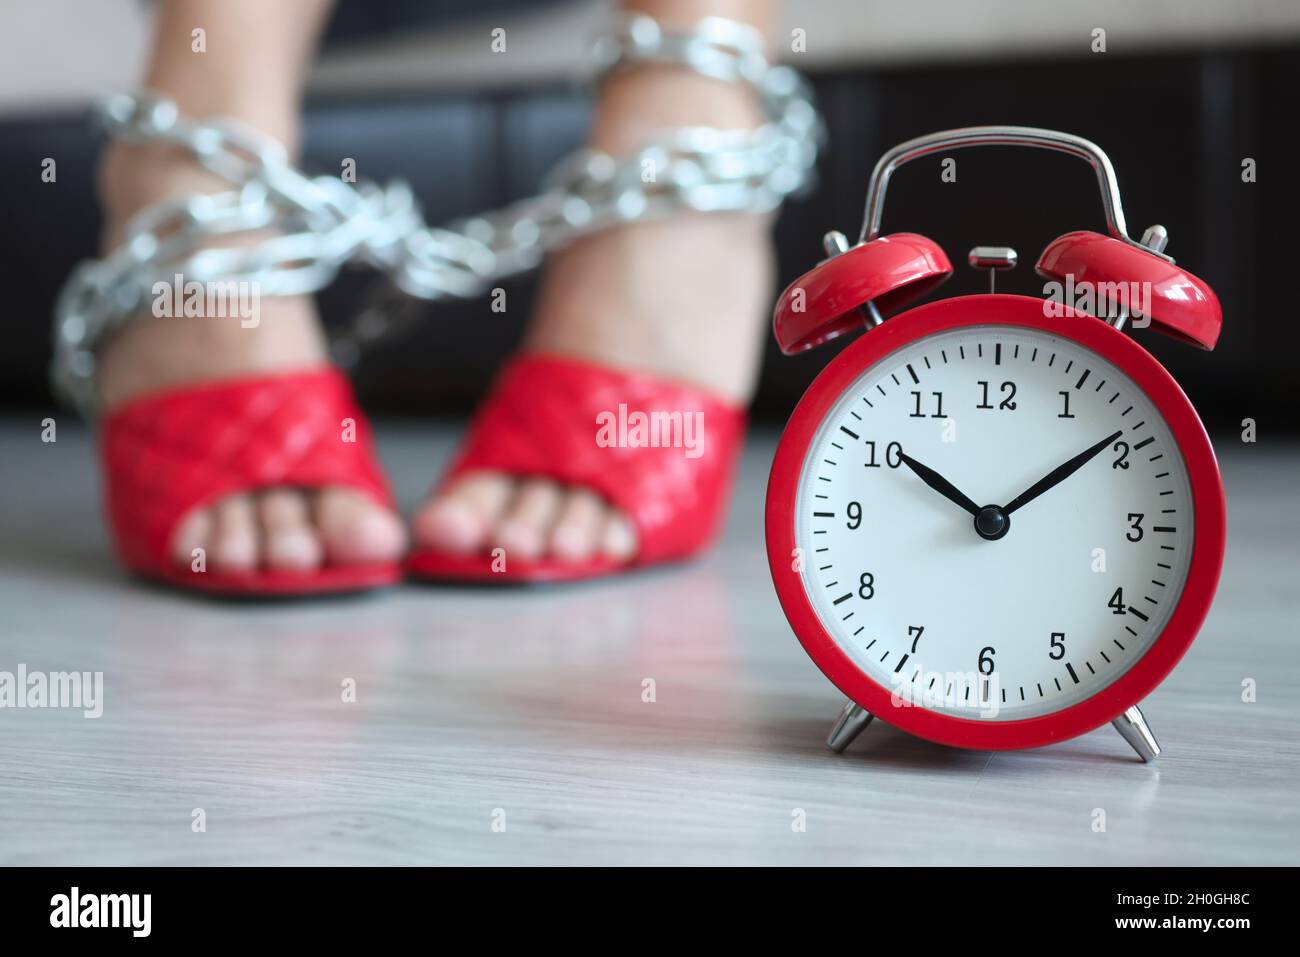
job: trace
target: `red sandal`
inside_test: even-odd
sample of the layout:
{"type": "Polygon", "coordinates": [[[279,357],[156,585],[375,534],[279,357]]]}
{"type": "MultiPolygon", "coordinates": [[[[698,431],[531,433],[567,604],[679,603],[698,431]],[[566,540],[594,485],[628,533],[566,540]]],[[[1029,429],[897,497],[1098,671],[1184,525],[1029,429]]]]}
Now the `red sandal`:
{"type": "Polygon", "coordinates": [[[638,533],[638,553],[629,561],[598,556],[579,563],[557,559],[522,560],[490,548],[477,555],[457,555],[422,548],[408,558],[408,569],[415,577],[448,581],[538,582],[589,579],[649,565],[687,558],[712,544],[720,529],[745,428],[745,411],[695,386],[643,374],[555,356],[530,354],[514,358],[500,374],[489,398],[479,410],[458,455],[442,480],[443,485],[470,471],[489,470],[545,478],[593,490],[630,517],[638,533]]]}
{"type": "Polygon", "coordinates": [[[106,506],[120,558],[127,568],[149,578],[204,592],[236,596],[286,596],[363,590],[396,583],[401,571],[399,562],[323,567],[301,572],[263,569],[242,574],[206,570],[206,562],[176,564],[168,547],[174,528],[189,511],[232,493],[268,487],[343,485],[359,489],[391,509],[391,494],[376,457],[368,423],[357,406],[347,377],[334,368],[321,369],[210,382],[138,397],[115,408],[104,418],[100,438],[106,506]]]}

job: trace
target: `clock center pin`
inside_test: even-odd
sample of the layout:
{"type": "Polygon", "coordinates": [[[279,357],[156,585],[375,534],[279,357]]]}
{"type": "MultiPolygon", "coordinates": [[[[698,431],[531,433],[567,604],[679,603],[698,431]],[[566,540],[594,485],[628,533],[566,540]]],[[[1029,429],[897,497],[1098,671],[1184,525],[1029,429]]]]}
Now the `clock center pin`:
{"type": "Polygon", "coordinates": [[[988,505],[981,508],[974,518],[975,529],[980,536],[986,540],[995,541],[1005,536],[1010,526],[1010,519],[1001,506],[988,505]]]}

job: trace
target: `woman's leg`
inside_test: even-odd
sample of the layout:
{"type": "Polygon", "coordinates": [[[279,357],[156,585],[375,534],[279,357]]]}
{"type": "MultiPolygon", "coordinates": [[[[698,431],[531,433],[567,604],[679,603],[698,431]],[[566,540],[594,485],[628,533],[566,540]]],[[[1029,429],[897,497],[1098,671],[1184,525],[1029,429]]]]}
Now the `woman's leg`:
{"type": "MultiPolygon", "coordinates": [[[[157,5],[158,22],[145,86],[174,99],[185,116],[231,116],[284,142],[291,152],[298,151],[301,86],[332,0],[170,0],[157,5]],[[205,52],[192,52],[192,30],[205,29],[205,52]]],[[[357,491],[333,487],[313,490],[275,489],[256,494],[234,495],[188,516],[177,530],[172,545],[178,561],[188,566],[192,548],[203,547],[214,570],[237,571],[260,566],[309,570],[327,560],[343,564],[385,560],[401,554],[405,534],[397,517],[357,491]]],[[[261,303],[261,322],[247,329],[236,318],[182,319],[143,318],[127,325],[102,353],[100,387],[107,408],[143,392],[199,380],[318,365],[327,361],[324,343],[311,297],[275,297],[261,303]]],[[[141,208],[172,194],[223,191],[229,184],[199,167],[191,155],[164,145],[115,143],[107,150],[100,169],[100,190],[106,218],[105,245],[114,246],[127,219],[141,208]]]]}
{"type": "MultiPolygon", "coordinates": [[[[586,238],[556,256],[548,267],[540,302],[525,343],[525,349],[570,355],[693,382],[740,403],[748,401],[755,381],[773,276],[769,216],[684,214],[666,221],[622,227],[586,238]]],[[[547,480],[476,471],[465,475],[431,498],[416,516],[413,531],[418,542],[434,549],[467,553],[498,545],[520,558],[553,557],[577,561],[602,552],[623,559],[635,553],[637,544],[631,521],[587,489],[560,486],[547,480]]],[[[741,128],[758,126],[763,118],[754,91],[671,66],[648,65],[613,76],[600,93],[590,145],[620,157],[637,149],[667,128],[689,125],[741,128]]],[[[776,0],[627,0],[625,9],[651,14],[662,23],[686,27],[707,16],[724,16],[750,23],[772,35],[776,0]]]]}

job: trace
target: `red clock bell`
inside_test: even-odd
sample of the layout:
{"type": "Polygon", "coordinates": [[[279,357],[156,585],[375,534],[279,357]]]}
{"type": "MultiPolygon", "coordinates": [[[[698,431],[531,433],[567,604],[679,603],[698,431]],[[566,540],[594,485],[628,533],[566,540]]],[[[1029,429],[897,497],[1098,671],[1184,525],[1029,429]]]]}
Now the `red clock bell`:
{"type": "MultiPolygon", "coordinates": [[[[772,469],[766,503],[767,548],[774,584],[792,629],[818,667],[849,699],[827,742],[839,752],[875,717],[938,743],[981,749],[1028,748],[1065,740],[1111,721],[1145,761],[1160,750],[1138,706],[1185,654],[1210,608],[1225,553],[1225,507],[1220,473],[1203,425],[1180,386],[1127,331],[1144,325],[1209,350],[1221,331],[1221,308],[1211,288],[1165,255],[1165,229],[1153,225],[1138,242],[1127,234],[1116,177],[1107,156],[1092,142],[1062,132],[1016,127],[976,127],[928,135],[893,148],[873,170],[860,240],[852,247],[840,233],[827,234],[827,258],[785,290],[775,307],[774,332],[784,353],[800,352],[854,330],[866,333],[833,359],[800,400],[783,434],[772,469]],[[884,200],[893,171],[910,160],[943,150],[989,145],[1042,147],[1089,161],[1098,176],[1109,235],[1072,231],[1050,243],[1035,267],[1048,282],[1044,299],[994,293],[947,299],[900,311],[947,279],[953,269],[940,246],[916,233],[879,234],[884,200]]],[[[1017,254],[1006,247],[976,247],[970,264],[991,272],[1015,266],[1017,254]]]]}

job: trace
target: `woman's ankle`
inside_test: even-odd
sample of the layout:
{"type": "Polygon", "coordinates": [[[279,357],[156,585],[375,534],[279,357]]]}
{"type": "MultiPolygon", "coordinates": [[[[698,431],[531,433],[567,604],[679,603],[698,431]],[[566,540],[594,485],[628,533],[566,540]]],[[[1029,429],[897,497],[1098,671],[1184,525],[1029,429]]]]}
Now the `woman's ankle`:
{"type": "MultiPolygon", "coordinates": [[[[733,401],[747,402],[755,383],[774,276],[770,216],[738,213],[706,214],[683,211],[662,221],[630,224],[582,240],[557,254],[548,266],[542,294],[525,344],[529,349],[567,354],[698,383],[733,401]]],[[[614,74],[603,87],[589,145],[623,158],[681,126],[708,126],[721,129],[752,129],[763,122],[760,100],[749,86],[722,82],[680,68],[654,65],[614,74]]]]}
{"type": "MultiPolygon", "coordinates": [[[[147,311],[121,328],[101,349],[99,360],[99,390],[102,401],[109,407],[140,393],[192,381],[321,364],[327,360],[327,350],[311,297],[262,297],[255,288],[256,323],[240,315],[152,315],[147,311]]],[[[201,166],[190,153],[166,144],[143,144],[115,141],[104,152],[98,172],[98,187],[104,215],[103,247],[106,253],[120,244],[126,224],[140,211],[171,196],[220,193],[233,187],[228,181],[201,166]]]]}
{"type": "MultiPolygon", "coordinates": [[[[136,142],[114,138],[105,148],[97,169],[97,191],[105,221],[104,244],[111,248],[120,239],[121,229],[129,219],[142,209],[172,196],[226,192],[240,186],[209,170],[187,149],[165,142],[136,142]]],[[[181,99],[176,104],[187,121],[234,120],[280,143],[291,157],[297,153],[301,124],[296,114],[286,109],[252,109],[238,100],[221,101],[222,105],[199,114],[189,111],[181,99]]]]}
{"type": "Polygon", "coordinates": [[[191,154],[177,147],[162,143],[137,143],[115,140],[104,149],[97,172],[97,191],[104,221],[102,243],[105,253],[120,244],[125,224],[141,210],[173,196],[192,194],[211,194],[232,188],[226,180],[201,166],[191,154]]]}
{"type": "Polygon", "coordinates": [[[685,126],[703,126],[721,129],[753,129],[764,120],[759,95],[749,84],[720,81],[679,66],[651,64],[639,66],[613,74],[604,81],[598,97],[590,139],[590,147],[619,156],[629,154],[662,136],[665,131],[685,126]]]}

